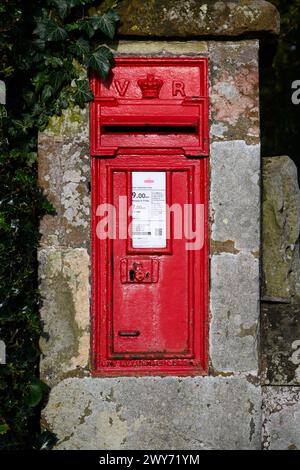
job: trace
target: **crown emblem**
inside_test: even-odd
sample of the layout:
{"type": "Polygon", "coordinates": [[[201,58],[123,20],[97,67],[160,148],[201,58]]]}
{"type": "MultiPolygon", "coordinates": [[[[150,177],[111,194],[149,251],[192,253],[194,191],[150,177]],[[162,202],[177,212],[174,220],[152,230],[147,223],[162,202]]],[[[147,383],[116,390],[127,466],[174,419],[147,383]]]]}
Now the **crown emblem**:
{"type": "Polygon", "coordinates": [[[162,86],[164,82],[163,80],[155,78],[154,74],[147,74],[147,78],[145,79],[139,79],[137,82],[142,92],[142,97],[146,99],[152,99],[159,98],[159,93],[162,86]]]}

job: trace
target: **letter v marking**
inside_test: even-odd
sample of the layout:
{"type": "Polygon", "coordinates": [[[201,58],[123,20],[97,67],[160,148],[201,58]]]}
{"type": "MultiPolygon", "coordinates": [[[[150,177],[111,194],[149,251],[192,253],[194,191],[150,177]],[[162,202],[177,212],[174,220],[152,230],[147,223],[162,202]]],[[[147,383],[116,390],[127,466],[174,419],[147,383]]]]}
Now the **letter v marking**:
{"type": "Polygon", "coordinates": [[[114,84],[117,91],[120,96],[124,96],[127,90],[130,83],[130,81],[129,80],[125,80],[121,82],[120,80],[114,80],[114,84]]]}

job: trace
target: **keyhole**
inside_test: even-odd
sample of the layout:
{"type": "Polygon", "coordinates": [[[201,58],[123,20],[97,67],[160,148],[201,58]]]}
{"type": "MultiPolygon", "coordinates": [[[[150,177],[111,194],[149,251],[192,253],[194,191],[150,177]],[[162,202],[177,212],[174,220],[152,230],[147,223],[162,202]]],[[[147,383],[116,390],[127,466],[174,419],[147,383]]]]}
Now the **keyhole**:
{"type": "Polygon", "coordinates": [[[129,269],[129,275],[130,281],[134,281],[135,279],[135,272],[132,268],[130,271],[129,269]]]}

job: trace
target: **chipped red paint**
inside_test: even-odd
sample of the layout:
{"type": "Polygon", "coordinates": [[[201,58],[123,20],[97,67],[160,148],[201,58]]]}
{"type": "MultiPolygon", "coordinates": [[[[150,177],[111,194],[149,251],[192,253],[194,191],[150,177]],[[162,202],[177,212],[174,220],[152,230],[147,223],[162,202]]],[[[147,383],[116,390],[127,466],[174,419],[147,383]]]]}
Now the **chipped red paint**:
{"type": "MultiPolygon", "coordinates": [[[[92,362],[94,375],[112,376],[127,375],[197,375],[207,373],[208,361],[208,314],[208,159],[203,156],[208,153],[207,70],[207,59],[171,59],[128,58],[117,59],[113,78],[104,94],[104,86],[94,77],[93,84],[95,99],[91,107],[91,154],[103,158],[92,158],[92,261],[93,283],[93,355],[92,362]],[[131,206],[131,184],[132,172],[166,172],[166,201],[168,205],[204,204],[204,246],[195,250],[186,250],[187,238],[175,239],[172,217],[169,226],[171,236],[164,248],[133,248],[131,239],[112,239],[100,240],[95,233],[99,219],[96,214],[98,205],[108,203],[119,209],[119,196],[127,196],[131,206]],[[197,135],[183,134],[177,139],[166,132],[150,134],[136,135],[117,132],[106,140],[99,128],[109,122],[116,126],[147,124],[157,126],[189,125],[197,121],[197,135]],[[112,107],[103,110],[103,93],[112,107]],[[120,103],[121,98],[131,100],[130,104],[119,103],[115,111],[115,99],[120,103]],[[186,106],[181,101],[191,102],[196,95],[196,105],[186,106]],[[141,91],[140,86],[146,90],[146,97],[133,95],[141,91]],[[155,106],[155,111],[149,112],[147,106],[155,106]],[[202,158],[187,158],[187,155],[196,155],[202,158]],[[110,118],[103,124],[102,115],[110,118]],[[193,110],[185,114],[186,109],[193,110]]],[[[131,223],[129,217],[124,223],[131,223]]]]}

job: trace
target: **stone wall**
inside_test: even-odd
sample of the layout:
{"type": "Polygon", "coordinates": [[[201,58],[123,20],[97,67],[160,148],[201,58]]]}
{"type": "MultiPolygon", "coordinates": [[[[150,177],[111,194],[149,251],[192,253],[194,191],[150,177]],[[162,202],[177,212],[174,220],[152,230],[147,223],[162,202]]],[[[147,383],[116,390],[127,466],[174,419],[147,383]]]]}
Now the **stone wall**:
{"type": "Polygon", "coordinates": [[[89,269],[90,223],[90,170],[88,112],[75,107],[63,111],[62,116],[52,118],[47,129],[39,135],[39,183],[44,189],[45,194],[55,209],[55,215],[48,215],[43,218],[40,229],[42,235],[39,252],[39,265],[40,285],[43,301],[40,313],[43,325],[43,335],[40,341],[42,356],[40,369],[42,377],[51,386],[70,374],[81,375],[88,371],[90,336],[90,273],[89,269]]]}
{"type": "MultiPolygon", "coordinates": [[[[119,27],[119,35],[129,37],[152,37],[178,38],[221,37],[238,37],[244,34],[273,33],[279,33],[280,19],[279,14],[274,5],[264,0],[235,0],[229,1],[217,0],[124,0],[118,5],[117,10],[121,18],[121,23],[119,27]]],[[[116,3],[114,0],[103,0],[98,8],[90,8],[91,15],[102,11],[116,3]]]]}
{"type": "Polygon", "coordinates": [[[300,311],[300,266],[299,247],[300,225],[300,193],[296,166],[290,158],[286,156],[263,158],[263,279],[262,292],[263,296],[262,311],[262,350],[261,379],[263,387],[263,449],[300,449],[300,311]]]}
{"type": "Polygon", "coordinates": [[[300,304],[300,262],[299,247],[300,225],[300,194],[296,164],[287,156],[263,158],[263,180],[264,184],[263,199],[263,215],[264,219],[263,230],[264,249],[263,254],[263,276],[262,295],[265,300],[274,298],[282,301],[300,304]]]}
{"type": "Polygon", "coordinates": [[[260,160],[258,82],[258,41],[244,40],[239,42],[121,41],[117,47],[117,54],[208,56],[210,89],[210,227],[211,231],[210,320],[210,376],[190,378],[166,377],[90,378],[89,359],[90,292],[89,271],[90,246],[89,221],[90,199],[89,186],[88,113],[75,108],[64,111],[62,117],[52,119],[50,125],[39,137],[39,181],[56,210],[56,215],[45,217],[41,226],[42,238],[39,256],[40,262],[40,282],[43,299],[41,314],[44,325],[44,335],[41,341],[41,376],[52,388],[48,403],[43,412],[43,425],[58,435],[57,449],[132,449],[137,448],[168,449],[260,449],[261,423],[261,392],[258,377],[260,207],[260,160]]]}
{"type": "Polygon", "coordinates": [[[55,432],[59,438],[58,449],[180,449],[260,449],[261,409],[260,389],[244,376],[234,375],[225,378],[220,375],[216,377],[179,378],[175,377],[141,377],[65,379],[53,388],[48,405],[44,414],[44,424],[55,432]]]}
{"type": "MultiPolygon", "coordinates": [[[[279,16],[274,6],[263,0],[226,1],[180,0],[124,0],[118,7],[122,19],[119,30],[119,42],[111,45],[118,55],[205,56],[209,57],[210,147],[210,287],[209,375],[201,377],[136,377],[100,378],[90,377],[90,256],[90,170],[88,109],[70,108],[59,117],[52,118],[47,129],[39,137],[39,182],[57,212],[44,218],[41,224],[41,243],[39,251],[39,272],[42,297],[41,317],[43,322],[41,376],[51,387],[48,404],[43,411],[42,424],[58,436],[57,449],[261,449],[300,449],[300,396],[299,261],[300,199],[295,166],[286,156],[263,160],[263,212],[262,317],[259,323],[260,283],[260,152],[258,83],[258,34],[279,32],[279,16]]],[[[99,9],[112,5],[113,0],[104,0],[99,9]]]]}

